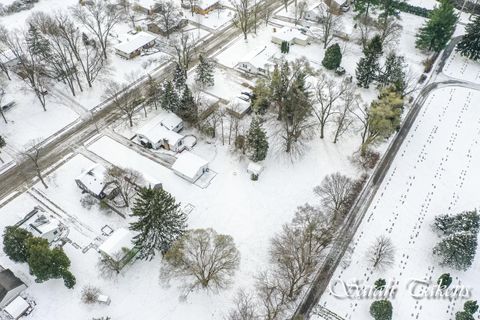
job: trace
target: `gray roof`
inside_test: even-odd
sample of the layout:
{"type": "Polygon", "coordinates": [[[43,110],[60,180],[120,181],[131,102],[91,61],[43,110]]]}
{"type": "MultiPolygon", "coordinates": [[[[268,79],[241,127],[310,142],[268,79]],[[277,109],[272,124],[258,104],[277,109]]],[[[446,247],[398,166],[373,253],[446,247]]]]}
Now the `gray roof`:
{"type": "Polygon", "coordinates": [[[16,288],[20,286],[25,285],[24,284],[20,279],[15,276],[13,272],[9,269],[6,269],[0,272],[0,302],[7,294],[7,293],[16,288]]]}

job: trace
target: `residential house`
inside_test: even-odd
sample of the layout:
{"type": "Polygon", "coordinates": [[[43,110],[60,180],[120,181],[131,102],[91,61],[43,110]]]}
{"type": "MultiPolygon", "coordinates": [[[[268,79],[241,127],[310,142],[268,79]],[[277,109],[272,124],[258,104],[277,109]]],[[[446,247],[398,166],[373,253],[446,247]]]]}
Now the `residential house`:
{"type": "Polygon", "coordinates": [[[107,172],[107,168],[99,164],[96,164],[88,170],[84,172],[79,176],[75,180],[75,181],[79,188],[85,192],[90,194],[98,199],[112,199],[116,197],[119,193],[119,187],[116,181],[105,182],[105,177],[107,172]]]}
{"type": "Polygon", "coordinates": [[[242,119],[246,114],[250,112],[251,108],[251,106],[250,102],[245,99],[238,97],[233,97],[226,107],[227,112],[228,112],[238,119],[242,119]]]}
{"type": "Polygon", "coordinates": [[[199,14],[205,15],[212,11],[221,7],[219,0],[197,0],[193,2],[193,7],[192,11],[199,14]]]}
{"type": "Polygon", "coordinates": [[[277,32],[272,35],[272,42],[281,45],[284,41],[289,43],[291,45],[295,44],[305,46],[309,43],[309,36],[303,33],[299,30],[295,28],[292,28],[284,27],[277,32]]]}
{"type": "Polygon", "coordinates": [[[149,15],[153,14],[159,10],[158,1],[159,0],[134,0],[133,3],[133,7],[135,10],[143,13],[149,15]]]}
{"type": "Polygon", "coordinates": [[[16,277],[12,271],[8,269],[2,269],[0,266],[0,309],[2,309],[17,297],[20,293],[24,291],[27,287],[18,277],[16,277]]]}
{"type": "MultiPolygon", "coordinates": [[[[155,118],[137,131],[137,137],[140,143],[147,148],[158,149],[162,148],[176,152],[182,151],[185,147],[183,142],[184,136],[172,130],[169,130],[162,122],[158,120],[160,118],[155,118]]],[[[174,123],[169,126],[172,127],[174,123]]]]}
{"type": "Polygon", "coordinates": [[[54,242],[60,238],[62,231],[62,227],[59,221],[52,216],[48,216],[43,208],[37,206],[31,211],[20,221],[15,225],[17,226],[26,229],[36,237],[40,237],[46,239],[50,243],[54,242]]]}
{"type": "Polygon", "coordinates": [[[274,60],[274,54],[267,50],[267,46],[259,52],[255,52],[252,56],[238,62],[235,67],[241,71],[254,75],[261,75],[266,76],[271,68],[275,65],[269,61],[274,60]]]}
{"type": "Polygon", "coordinates": [[[193,183],[199,179],[204,173],[208,171],[208,162],[200,157],[188,151],[182,151],[178,156],[176,161],[172,166],[172,170],[178,175],[190,182],[193,183]]]}
{"type": "Polygon", "coordinates": [[[177,19],[173,21],[173,22],[168,31],[164,29],[164,24],[158,22],[158,20],[154,19],[153,21],[148,23],[147,26],[148,31],[152,33],[159,34],[166,37],[173,33],[178,31],[188,25],[188,20],[178,15],[177,19]]]}
{"type": "Polygon", "coordinates": [[[99,252],[105,257],[114,261],[114,262],[119,264],[120,268],[124,266],[134,257],[135,253],[133,241],[133,233],[125,228],[119,228],[112,233],[99,247],[99,252]]]}
{"type": "Polygon", "coordinates": [[[350,6],[351,1],[349,0],[324,0],[325,4],[329,7],[329,9],[332,13],[336,15],[340,15],[344,12],[348,11],[350,6]]]}
{"type": "Polygon", "coordinates": [[[141,54],[145,50],[154,46],[156,42],[157,36],[151,33],[147,32],[141,31],[125,41],[119,44],[114,47],[116,54],[126,59],[131,59],[141,54]]]}

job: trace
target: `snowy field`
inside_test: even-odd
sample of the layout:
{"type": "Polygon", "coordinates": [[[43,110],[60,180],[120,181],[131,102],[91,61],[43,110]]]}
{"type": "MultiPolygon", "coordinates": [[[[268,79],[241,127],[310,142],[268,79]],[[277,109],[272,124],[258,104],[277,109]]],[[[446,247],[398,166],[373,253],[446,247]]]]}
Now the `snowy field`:
{"type": "MultiPolygon", "coordinates": [[[[439,240],[430,227],[435,215],[446,213],[458,213],[464,210],[471,210],[479,207],[478,195],[480,168],[477,164],[480,160],[480,110],[477,103],[480,99],[480,92],[462,88],[444,88],[435,90],[429,97],[385,178],[364,219],[352,243],[353,255],[343,258],[348,267],[339,266],[330,285],[333,291],[342,294],[341,285],[333,285],[338,279],[350,283],[359,280],[360,286],[369,285],[381,278],[398,283],[398,296],[392,301],[395,319],[453,319],[455,313],[463,307],[463,301],[453,300],[441,300],[413,299],[405,288],[411,279],[436,281],[442,273],[450,272],[454,279],[454,285],[464,284],[468,287],[473,286],[473,299],[477,298],[480,291],[478,276],[480,269],[480,259],[478,251],[472,267],[465,273],[441,267],[432,255],[432,249],[439,240]],[[396,248],[394,267],[381,272],[372,270],[366,260],[366,251],[377,236],[385,235],[391,238],[396,248]]],[[[327,292],[319,303],[345,319],[366,320],[371,318],[368,311],[372,300],[360,300],[339,299],[333,296],[332,291],[327,292]]]]}
{"type": "Polygon", "coordinates": [[[458,52],[454,51],[447,61],[443,70],[443,73],[451,77],[480,84],[480,63],[471,60],[461,56],[458,52]]]}

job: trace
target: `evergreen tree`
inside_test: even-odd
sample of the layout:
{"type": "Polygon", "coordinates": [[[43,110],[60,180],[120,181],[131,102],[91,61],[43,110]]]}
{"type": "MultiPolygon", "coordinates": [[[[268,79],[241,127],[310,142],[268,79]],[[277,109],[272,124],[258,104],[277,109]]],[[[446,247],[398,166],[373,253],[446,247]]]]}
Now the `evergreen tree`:
{"type": "Polygon", "coordinates": [[[266,133],[262,127],[261,123],[258,118],[254,118],[251,122],[249,130],[248,130],[246,139],[247,145],[247,149],[248,155],[251,160],[255,162],[261,161],[265,159],[268,151],[269,146],[267,137],[266,133]]]}
{"type": "Polygon", "coordinates": [[[462,231],[444,237],[442,241],[434,247],[433,254],[439,256],[441,260],[441,265],[448,266],[460,270],[467,270],[471,265],[475,256],[477,245],[477,235],[473,233],[462,231]]]}
{"type": "Polygon", "coordinates": [[[47,240],[40,238],[35,238],[27,240],[28,252],[28,262],[30,270],[30,273],[36,277],[36,282],[43,282],[52,279],[64,278],[64,282],[66,286],[71,288],[75,283],[75,279],[68,269],[70,265],[70,261],[62,249],[58,248],[50,249],[47,240]]]}
{"type": "Polygon", "coordinates": [[[476,61],[480,59],[480,16],[476,16],[475,20],[469,23],[466,28],[466,32],[463,36],[461,40],[458,44],[456,49],[461,55],[473,60],[476,61]]]}
{"type": "Polygon", "coordinates": [[[474,319],[473,315],[465,311],[458,311],[455,316],[455,320],[474,320],[474,319]]]}
{"type": "Polygon", "coordinates": [[[391,320],[392,318],[392,311],[393,313],[391,301],[385,300],[379,300],[374,302],[373,302],[370,307],[370,313],[375,320],[391,320]]]}
{"type": "Polygon", "coordinates": [[[379,0],[379,2],[378,7],[381,12],[380,12],[379,16],[384,22],[385,23],[388,19],[390,17],[394,17],[398,18],[400,12],[398,8],[403,1],[404,0],[379,0]]]}
{"type": "Polygon", "coordinates": [[[173,78],[173,82],[176,90],[180,92],[182,92],[184,87],[186,83],[186,79],[185,72],[179,64],[177,62],[173,78]]]}
{"type": "Polygon", "coordinates": [[[420,29],[416,36],[416,47],[423,50],[439,52],[446,47],[447,44],[454,32],[458,18],[458,17],[454,10],[454,6],[451,0],[440,0],[440,6],[435,7],[430,14],[429,19],[420,29]]]}
{"type": "Polygon", "coordinates": [[[340,66],[342,58],[342,55],[340,47],[338,43],[335,43],[330,46],[329,46],[325,52],[325,55],[322,64],[326,69],[330,70],[334,70],[340,66]]]}
{"type": "Polygon", "coordinates": [[[290,45],[287,41],[282,41],[281,46],[281,53],[286,54],[290,53],[289,52],[289,49],[290,45]]]}
{"type": "Polygon", "coordinates": [[[166,191],[162,189],[141,188],[138,193],[138,197],[135,202],[132,215],[136,220],[130,224],[130,229],[138,234],[133,238],[133,242],[139,250],[139,257],[142,259],[152,259],[158,250],[164,253],[168,250],[174,241],[185,232],[187,216],[180,210],[180,203],[177,203],[172,195],[166,191]]]}
{"type": "Polygon", "coordinates": [[[391,52],[387,55],[383,69],[379,74],[378,81],[382,87],[393,87],[398,92],[403,95],[405,90],[406,83],[405,64],[405,60],[403,56],[398,56],[393,52],[391,52]]]}
{"type": "Polygon", "coordinates": [[[7,226],[5,230],[3,237],[3,249],[5,253],[12,261],[19,262],[26,262],[28,259],[28,255],[27,240],[33,238],[33,235],[29,232],[22,228],[11,226],[7,226]]]}
{"type": "Polygon", "coordinates": [[[191,91],[187,85],[185,85],[179,105],[177,109],[177,113],[182,119],[191,123],[195,123],[198,119],[198,108],[191,91]]]}
{"type": "Polygon", "coordinates": [[[0,136],[0,149],[6,146],[6,142],[2,136],[0,136]]]}
{"type": "Polygon", "coordinates": [[[472,315],[476,313],[479,307],[477,301],[471,300],[464,302],[464,311],[469,313],[472,315]]]}
{"type": "Polygon", "coordinates": [[[480,227],[480,216],[476,210],[471,211],[466,211],[456,215],[443,214],[435,217],[433,227],[443,235],[450,235],[459,232],[463,231],[477,233],[480,227]]]}
{"type": "Polygon", "coordinates": [[[386,285],[386,280],[384,279],[379,279],[375,281],[374,285],[376,290],[384,290],[386,285]]]}
{"type": "Polygon", "coordinates": [[[378,73],[380,68],[378,61],[383,52],[383,47],[381,39],[379,35],[375,35],[369,42],[367,46],[363,51],[365,57],[362,57],[357,65],[356,72],[357,84],[361,87],[368,88],[371,83],[377,79],[378,73]]]}
{"type": "Polygon", "coordinates": [[[51,49],[49,41],[44,37],[37,27],[32,24],[29,24],[29,28],[25,40],[30,51],[35,57],[48,58],[51,54],[51,49]]]}
{"type": "Polygon", "coordinates": [[[376,9],[379,4],[379,0],[355,0],[354,3],[354,11],[357,12],[357,17],[359,17],[363,15],[365,19],[368,16],[370,11],[376,9]]]}
{"type": "Polygon", "coordinates": [[[199,63],[196,69],[196,73],[195,80],[201,87],[210,87],[214,85],[214,75],[213,73],[214,69],[214,64],[202,55],[200,55],[199,58],[199,63]]]}
{"type": "Polygon", "coordinates": [[[453,280],[450,274],[448,273],[444,273],[446,274],[442,274],[437,281],[437,283],[440,287],[447,288],[450,286],[453,280]]]}
{"type": "Polygon", "coordinates": [[[167,80],[164,84],[161,98],[161,102],[162,108],[169,111],[176,112],[177,109],[179,105],[179,99],[176,91],[172,82],[167,80]]]}

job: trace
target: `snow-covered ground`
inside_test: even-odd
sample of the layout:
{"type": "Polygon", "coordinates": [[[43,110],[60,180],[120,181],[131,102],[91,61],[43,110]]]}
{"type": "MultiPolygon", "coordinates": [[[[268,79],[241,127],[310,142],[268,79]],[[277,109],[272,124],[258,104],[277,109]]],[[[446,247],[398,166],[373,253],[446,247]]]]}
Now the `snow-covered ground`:
{"type": "Polygon", "coordinates": [[[461,56],[458,52],[454,51],[447,61],[444,68],[444,73],[449,76],[454,78],[461,79],[472,82],[480,84],[480,63],[471,60],[461,56]]]}
{"type": "Polygon", "coordinates": [[[398,283],[398,295],[392,301],[395,319],[452,319],[454,315],[463,305],[462,300],[413,299],[406,287],[411,279],[436,281],[442,273],[450,272],[454,278],[454,285],[465,285],[473,288],[472,298],[478,297],[480,286],[477,278],[480,267],[480,260],[478,254],[472,267],[467,272],[461,272],[440,266],[431,253],[432,249],[439,240],[430,227],[435,216],[442,213],[458,213],[464,210],[470,210],[480,207],[476,194],[480,184],[477,178],[480,174],[480,169],[476,164],[480,159],[480,111],[477,107],[477,103],[480,99],[480,92],[464,88],[447,88],[436,89],[428,99],[386,176],[384,181],[373,201],[352,243],[352,256],[347,255],[344,259],[350,262],[348,267],[339,267],[330,283],[332,290],[323,296],[320,304],[346,319],[372,319],[368,312],[372,299],[337,299],[332,292],[342,293],[340,282],[334,286],[335,281],[340,280],[350,283],[358,280],[361,286],[371,286],[377,279],[381,278],[398,283]],[[366,260],[366,251],[377,236],[385,235],[391,238],[396,248],[394,266],[384,271],[373,271],[366,260]]]}

